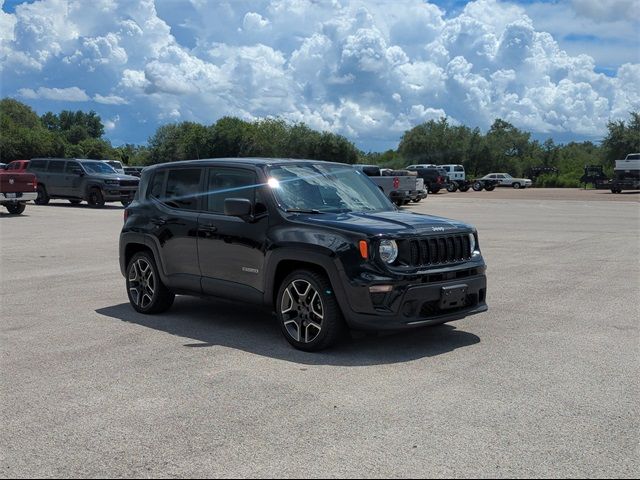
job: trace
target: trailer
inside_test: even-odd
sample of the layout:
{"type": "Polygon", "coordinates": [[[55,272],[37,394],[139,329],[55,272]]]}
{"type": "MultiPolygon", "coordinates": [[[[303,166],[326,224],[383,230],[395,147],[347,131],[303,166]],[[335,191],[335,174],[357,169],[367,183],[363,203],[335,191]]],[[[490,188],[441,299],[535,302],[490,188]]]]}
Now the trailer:
{"type": "Polygon", "coordinates": [[[614,171],[614,177],[611,181],[611,186],[610,188],[612,193],[620,193],[624,190],[640,190],[640,154],[629,154],[625,160],[616,160],[616,165],[614,171]]]}

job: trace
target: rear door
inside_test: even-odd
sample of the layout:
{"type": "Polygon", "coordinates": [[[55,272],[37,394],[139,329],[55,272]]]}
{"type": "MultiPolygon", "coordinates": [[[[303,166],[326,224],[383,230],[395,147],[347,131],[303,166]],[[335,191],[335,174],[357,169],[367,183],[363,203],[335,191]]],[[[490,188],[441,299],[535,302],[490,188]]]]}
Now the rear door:
{"type": "Polygon", "coordinates": [[[207,170],[204,212],[199,217],[198,249],[202,276],[202,286],[204,294],[217,295],[234,298],[260,300],[264,287],[264,269],[266,236],[268,221],[265,205],[261,198],[262,193],[257,186],[258,182],[257,172],[252,168],[230,167],[213,167],[207,170]],[[228,198],[245,198],[250,200],[254,206],[254,221],[237,218],[224,215],[224,201],[228,198]]]}
{"type": "Polygon", "coordinates": [[[162,170],[154,174],[148,189],[149,212],[148,216],[150,224],[144,229],[149,232],[162,259],[163,268],[171,287],[197,293],[201,292],[197,241],[198,219],[201,202],[201,188],[202,168],[178,168],[169,170],[162,170]]]}
{"type": "Polygon", "coordinates": [[[66,161],[62,160],[50,160],[48,165],[47,174],[47,181],[46,185],[47,193],[51,196],[65,196],[68,189],[65,182],[65,171],[66,161]]]}
{"type": "Polygon", "coordinates": [[[64,185],[65,196],[82,198],[85,192],[82,191],[83,180],[82,173],[84,172],[79,162],[77,161],[67,161],[65,166],[64,185]]]}

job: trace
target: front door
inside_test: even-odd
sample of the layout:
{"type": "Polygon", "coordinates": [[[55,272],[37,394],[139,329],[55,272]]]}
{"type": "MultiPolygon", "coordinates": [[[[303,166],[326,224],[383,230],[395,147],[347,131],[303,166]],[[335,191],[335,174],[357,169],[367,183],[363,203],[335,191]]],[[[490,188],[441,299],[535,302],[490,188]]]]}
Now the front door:
{"type": "Polygon", "coordinates": [[[214,167],[208,169],[205,185],[206,190],[204,211],[199,218],[198,247],[202,277],[202,287],[205,294],[218,295],[241,299],[260,300],[264,287],[264,267],[266,236],[268,221],[265,206],[261,199],[261,188],[257,187],[258,179],[254,169],[235,167],[214,167]],[[243,219],[224,215],[224,200],[228,198],[245,198],[250,200],[254,206],[252,219],[243,219]]]}

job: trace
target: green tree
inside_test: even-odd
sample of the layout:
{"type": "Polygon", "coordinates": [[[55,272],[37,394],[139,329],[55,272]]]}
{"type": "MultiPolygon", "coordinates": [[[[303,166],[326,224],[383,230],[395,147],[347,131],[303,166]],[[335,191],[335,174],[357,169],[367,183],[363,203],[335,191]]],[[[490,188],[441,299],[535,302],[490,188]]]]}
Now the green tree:
{"type": "Polygon", "coordinates": [[[627,154],[640,152],[640,112],[631,112],[628,123],[624,121],[610,122],[607,124],[608,132],[602,143],[608,163],[611,167],[616,159],[624,159],[627,154]]]}
{"type": "Polygon", "coordinates": [[[44,128],[37,114],[29,106],[10,98],[0,100],[0,161],[7,162],[18,159],[29,159],[35,157],[49,155],[54,149],[55,144],[54,139],[50,132],[44,128]]]}

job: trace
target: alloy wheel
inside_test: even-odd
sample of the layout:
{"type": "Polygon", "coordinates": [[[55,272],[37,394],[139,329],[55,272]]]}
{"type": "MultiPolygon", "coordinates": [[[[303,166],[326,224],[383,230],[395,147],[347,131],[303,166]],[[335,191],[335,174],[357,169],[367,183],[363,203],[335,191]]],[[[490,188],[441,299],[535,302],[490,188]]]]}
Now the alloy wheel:
{"type": "Polygon", "coordinates": [[[302,343],[310,343],[314,341],[322,331],[322,324],[324,317],[324,308],[321,297],[317,290],[307,280],[293,280],[286,288],[283,293],[280,308],[283,319],[283,323],[288,334],[295,340],[302,343]]]}
{"type": "Polygon", "coordinates": [[[145,309],[152,303],[155,292],[156,285],[154,272],[150,264],[144,258],[140,258],[131,264],[129,272],[129,289],[131,300],[140,308],[145,309]]]}

